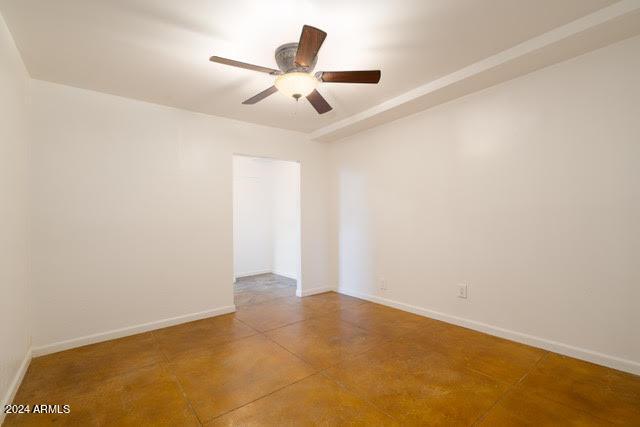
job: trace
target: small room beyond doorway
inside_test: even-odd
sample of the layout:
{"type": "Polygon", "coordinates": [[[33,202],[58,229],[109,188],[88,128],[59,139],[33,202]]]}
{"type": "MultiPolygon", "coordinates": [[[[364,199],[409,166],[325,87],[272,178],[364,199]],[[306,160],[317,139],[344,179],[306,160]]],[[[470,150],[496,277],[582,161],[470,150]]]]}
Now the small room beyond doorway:
{"type": "Polygon", "coordinates": [[[300,287],[300,164],[296,162],[237,155],[233,155],[233,189],[234,267],[234,299],[236,306],[254,304],[285,297],[295,296],[300,287]]]}

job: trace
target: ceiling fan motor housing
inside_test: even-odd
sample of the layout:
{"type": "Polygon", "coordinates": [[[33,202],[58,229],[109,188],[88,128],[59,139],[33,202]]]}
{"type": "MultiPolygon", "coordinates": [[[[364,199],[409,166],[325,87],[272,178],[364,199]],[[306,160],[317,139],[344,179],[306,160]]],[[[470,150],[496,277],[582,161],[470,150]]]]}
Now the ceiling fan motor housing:
{"type": "Polygon", "coordinates": [[[275,59],[279,69],[285,73],[292,72],[303,72],[310,73],[315,67],[317,60],[317,56],[315,56],[310,67],[300,67],[295,64],[295,59],[298,48],[298,43],[292,43],[284,44],[278,47],[275,52],[275,59]]]}

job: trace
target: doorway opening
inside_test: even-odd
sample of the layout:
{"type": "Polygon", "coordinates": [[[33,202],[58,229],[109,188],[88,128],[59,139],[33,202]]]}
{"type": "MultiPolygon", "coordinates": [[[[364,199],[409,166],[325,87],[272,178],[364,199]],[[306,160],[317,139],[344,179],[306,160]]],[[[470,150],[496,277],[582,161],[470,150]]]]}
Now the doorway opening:
{"type": "Polygon", "coordinates": [[[290,298],[301,294],[300,181],[300,164],[297,162],[241,155],[233,155],[233,224],[234,246],[234,300],[236,306],[250,305],[282,298],[290,298]]]}

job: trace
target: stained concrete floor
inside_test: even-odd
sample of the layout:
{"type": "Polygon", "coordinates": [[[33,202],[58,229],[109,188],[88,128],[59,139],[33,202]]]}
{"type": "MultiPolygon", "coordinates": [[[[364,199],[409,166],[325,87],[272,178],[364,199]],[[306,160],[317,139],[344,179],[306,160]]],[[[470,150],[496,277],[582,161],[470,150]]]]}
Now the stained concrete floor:
{"type": "Polygon", "coordinates": [[[640,425],[640,377],[585,362],[339,294],[328,293],[302,298],[278,293],[291,292],[290,286],[269,283],[272,278],[243,279],[238,287],[238,312],[45,356],[33,359],[14,403],[71,404],[70,414],[8,415],[5,425],[128,425],[205,426],[382,425],[532,425],[640,425]],[[267,289],[273,289],[272,298],[260,302],[267,289]],[[257,283],[253,292],[250,281],[257,283]]]}

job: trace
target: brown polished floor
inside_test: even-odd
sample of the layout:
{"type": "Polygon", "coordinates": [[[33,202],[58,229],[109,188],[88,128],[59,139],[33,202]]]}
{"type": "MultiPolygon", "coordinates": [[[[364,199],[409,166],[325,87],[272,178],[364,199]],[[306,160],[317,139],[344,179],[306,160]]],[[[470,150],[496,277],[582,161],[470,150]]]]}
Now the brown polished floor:
{"type": "Polygon", "coordinates": [[[299,299],[294,296],[280,296],[263,302],[240,304],[236,313],[203,320],[34,359],[18,393],[16,403],[71,404],[70,415],[35,415],[7,416],[6,425],[168,425],[220,426],[241,425],[491,425],[640,425],[640,377],[631,375],[335,293],[327,293],[299,299]]]}

